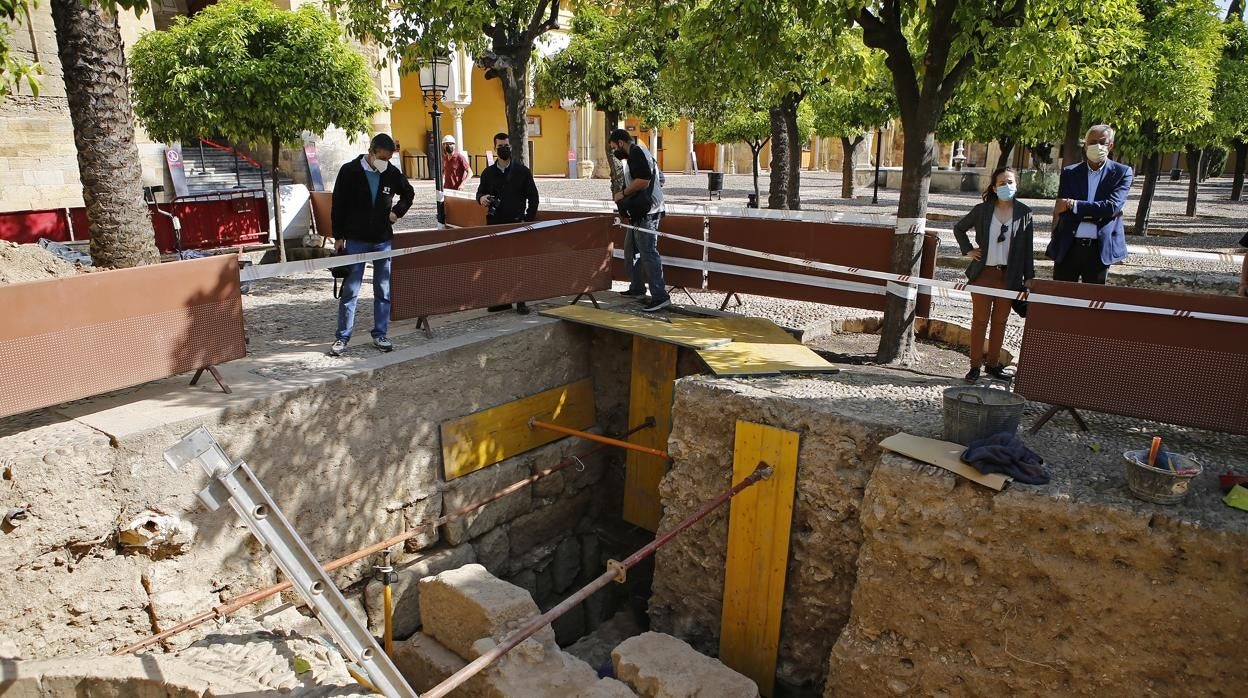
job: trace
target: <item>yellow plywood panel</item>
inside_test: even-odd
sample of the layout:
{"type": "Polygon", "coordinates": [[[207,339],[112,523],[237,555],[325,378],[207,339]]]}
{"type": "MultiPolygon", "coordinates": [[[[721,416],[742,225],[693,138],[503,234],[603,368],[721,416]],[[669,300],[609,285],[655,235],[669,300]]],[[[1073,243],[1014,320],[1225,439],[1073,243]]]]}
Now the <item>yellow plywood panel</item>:
{"type": "MultiPolygon", "coordinates": [[[[665,451],[671,430],[673,392],[678,350],[677,346],[642,337],[634,337],[633,344],[629,412],[629,424],[642,424],[649,416],[655,419],[655,427],[640,431],[631,438],[631,442],[665,451]]],[[[662,512],[659,494],[659,483],[666,471],[666,459],[629,450],[626,457],[627,464],[623,510],[623,519],[651,531],[657,531],[662,512]]]]}
{"type": "Polygon", "coordinates": [[[698,349],[723,345],[731,341],[730,337],[722,333],[710,333],[695,326],[682,327],[671,322],[628,314],[602,310],[580,305],[569,305],[555,309],[540,311],[541,315],[627,333],[689,348],[698,349]]]}
{"type": "Polygon", "coordinates": [[[595,412],[592,379],[586,379],[443,423],[441,429],[443,459],[446,481],[456,478],[562,438],[560,434],[540,429],[531,429],[527,424],[532,418],[579,430],[587,429],[595,423],[595,412]]]}
{"type": "Polygon", "coordinates": [[[737,421],[732,483],[737,484],[753,472],[761,460],[774,469],[772,476],[744,490],[731,501],[727,560],[721,628],[720,658],[725,664],[755,681],[763,697],[773,695],[795,491],[799,437],[798,433],[743,421],[737,421]]]}
{"type": "Polygon", "coordinates": [[[773,375],[789,373],[834,372],[838,369],[794,338],[787,332],[771,321],[760,318],[724,316],[708,318],[673,318],[672,325],[681,329],[709,334],[726,334],[734,339],[730,344],[715,347],[698,349],[698,354],[715,374],[722,376],[773,375]]]}

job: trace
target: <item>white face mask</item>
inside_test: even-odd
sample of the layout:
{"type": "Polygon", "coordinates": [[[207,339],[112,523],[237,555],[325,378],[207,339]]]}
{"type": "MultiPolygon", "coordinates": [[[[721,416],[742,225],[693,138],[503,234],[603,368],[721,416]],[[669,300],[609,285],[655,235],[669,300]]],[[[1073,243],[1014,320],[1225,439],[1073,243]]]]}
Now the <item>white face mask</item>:
{"type": "Polygon", "coordinates": [[[1087,159],[1090,163],[1098,165],[1104,163],[1107,159],[1110,149],[1109,145],[1099,144],[1089,144],[1085,146],[1085,154],[1087,159]]]}
{"type": "Polygon", "coordinates": [[[370,162],[374,169],[380,172],[384,171],[388,167],[389,161],[378,158],[371,158],[370,162]]]}

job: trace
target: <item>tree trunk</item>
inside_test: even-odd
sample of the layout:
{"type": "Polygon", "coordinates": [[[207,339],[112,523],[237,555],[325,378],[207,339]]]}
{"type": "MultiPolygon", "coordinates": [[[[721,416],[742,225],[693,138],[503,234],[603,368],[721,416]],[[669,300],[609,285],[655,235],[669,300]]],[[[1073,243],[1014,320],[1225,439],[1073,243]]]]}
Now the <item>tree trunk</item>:
{"type": "Polygon", "coordinates": [[[1146,145],[1146,153],[1143,159],[1142,168],[1146,174],[1137,210],[1134,234],[1142,236],[1148,236],[1148,225],[1152,202],[1160,172],[1160,154],[1157,150],[1158,146],[1158,125],[1156,121],[1146,120],[1141,128],[1141,135],[1146,145]]]}
{"type": "Polygon", "coordinates": [[[752,156],[753,179],[755,200],[756,206],[760,200],[760,186],[759,182],[760,170],[760,158],[762,150],[765,145],[765,141],[756,141],[750,144],[752,156]]]}
{"type": "Polygon", "coordinates": [[[842,188],[841,197],[847,199],[852,199],[856,197],[855,171],[860,160],[860,148],[865,139],[865,134],[861,134],[852,139],[844,136],[840,137],[843,151],[842,178],[842,188]]]}
{"type": "MultiPolygon", "coordinates": [[[[891,269],[892,273],[918,276],[924,236],[909,234],[911,224],[924,224],[934,157],[934,124],[930,125],[913,118],[908,124],[903,120],[904,139],[903,172],[897,219],[898,234],[894,235],[891,269]]],[[[885,297],[885,310],[880,342],[876,359],[879,363],[907,362],[915,353],[914,321],[916,304],[915,300],[889,293],[885,297]]]]}
{"type": "Polygon", "coordinates": [[[786,190],[786,205],[789,210],[801,210],[800,193],[800,183],[801,161],[803,153],[803,142],[800,136],[797,120],[798,109],[802,96],[791,92],[787,97],[784,106],[786,130],[789,138],[789,159],[788,180],[786,190]]]}
{"type": "Polygon", "coordinates": [[[1188,192],[1185,215],[1195,217],[1198,196],[1200,177],[1200,172],[1206,159],[1203,150],[1192,144],[1186,144],[1186,162],[1189,174],[1188,192]]]}
{"type": "Polygon", "coordinates": [[[613,154],[609,140],[610,133],[618,127],[620,116],[620,111],[604,111],[605,121],[605,135],[604,142],[607,155],[607,161],[610,173],[612,194],[617,193],[624,189],[623,167],[613,154]]]}
{"type": "Polygon", "coordinates": [[[779,105],[769,109],[771,129],[771,154],[769,200],[768,207],[774,209],[785,209],[788,204],[787,188],[790,180],[788,173],[790,165],[789,150],[791,146],[783,108],[779,105]]]}
{"type": "Polygon", "coordinates": [[[284,263],[287,259],[284,238],[283,222],[281,212],[280,186],[279,163],[281,143],[280,138],[274,134],[271,141],[273,169],[272,174],[272,188],[275,232],[277,248],[279,253],[279,260],[284,263]]]}
{"type": "Polygon", "coordinates": [[[1230,197],[1232,201],[1239,201],[1241,198],[1245,177],[1245,173],[1248,168],[1248,142],[1236,139],[1233,144],[1235,155],[1235,167],[1232,188],[1230,197]]]}
{"type": "Polygon", "coordinates": [[[1216,148],[1212,146],[1208,146],[1202,149],[1201,159],[1199,169],[1199,179],[1200,183],[1206,182],[1209,176],[1209,170],[1214,158],[1216,148]]]}
{"type": "Polygon", "coordinates": [[[1234,19],[1243,19],[1244,11],[1244,4],[1243,0],[1232,0],[1228,6],[1227,21],[1230,21],[1234,19]]]}
{"type": "Polygon", "coordinates": [[[532,163],[528,162],[528,141],[526,124],[527,110],[527,82],[530,48],[507,54],[505,61],[500,61],[493,71],[502,82],[507,127],[513,152],[513,161],[532,167],[532,163]]]}
{"type": "Polygon", "coordinates": [[[103,267],[130,267],[159,262],[150,211],[143,197],[141,165],[135,139],[134,119],[129,94],[128,69],[117,17],[106,13],[95,3],[85,4],[79,0],[52,0],[51,7],[69,107],[90,234],[90,253],[94,264],[103,267]]]}
{"type": "Polygon", "coordinates": [[[1007,136],[1002,136],[997,139],[1000,151],[997,163],[995,168],[1000,169],[1008,166],[1011,153],[1013,152],[1015,145],[1015,140],[1007,136]]]}
{"type": "Polygon", "coordinates": [[[1082,142],[1085,135],[1082,131],[1082,117],[1081,108],[1077,96],[1071,98],[1068,112],[1065,135],[1062,151],[1062,167],[1080,162],[1082,158],[1082,142]]]}

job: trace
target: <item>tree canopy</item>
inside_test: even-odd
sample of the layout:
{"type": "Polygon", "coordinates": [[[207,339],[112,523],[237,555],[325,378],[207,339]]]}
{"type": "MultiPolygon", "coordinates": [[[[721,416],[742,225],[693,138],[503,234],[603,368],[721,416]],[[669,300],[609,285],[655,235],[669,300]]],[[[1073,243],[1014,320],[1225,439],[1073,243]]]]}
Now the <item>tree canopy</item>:
{"type": "Polygon", "coordinates": [[[236,141],[277,138],[284,143],[298,142],[306,130],[320,135],[333,124],[349,132],[366,132],[371,115],[381,108],[365,59],[345,41],[341,28],[323,12],[309,5],[294,11],[281,10],[265,0],[225,0],[202,11],[193,18],[178,17],[169,30],[145,33],[131,49],[135,114],[146,130],[157,140],[171,141],[218,135],[236,141]]]}

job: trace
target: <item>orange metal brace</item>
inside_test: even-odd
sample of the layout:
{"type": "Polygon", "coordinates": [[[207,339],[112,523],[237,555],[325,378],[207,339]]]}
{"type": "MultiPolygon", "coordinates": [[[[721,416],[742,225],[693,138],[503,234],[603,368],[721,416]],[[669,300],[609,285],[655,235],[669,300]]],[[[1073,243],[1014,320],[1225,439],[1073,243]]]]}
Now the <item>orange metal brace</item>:
{"type": "Polygon", "coordinates": [[[664,451],[600,435],[569,428],[531,418],[528,423],[531,429],[542,429],[601,443],[666,459],[669,455],[664,451]]]}

